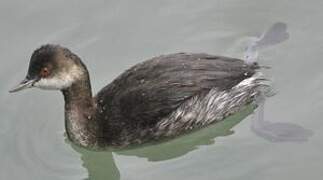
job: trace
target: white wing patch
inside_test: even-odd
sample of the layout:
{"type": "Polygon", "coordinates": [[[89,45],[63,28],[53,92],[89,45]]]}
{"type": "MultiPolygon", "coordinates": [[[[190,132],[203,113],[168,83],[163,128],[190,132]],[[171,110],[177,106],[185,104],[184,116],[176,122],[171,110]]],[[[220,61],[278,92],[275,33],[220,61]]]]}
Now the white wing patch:
{"type": "Polygon", "coordinates": [[[220,121],[228,116],[237,112],[248,103],[253,102],[255,97],[263,90],[263,87],[268,87],[269,85],[267,80],[264,80],[263,75],[259,72],[253,76],[242,81],[231,89],[229,90],[219,90],[216,88],[211,89],[206,95],[199,95],[195,96],[188,100],[169,116],[159,122],[156,127],[157,127],[156,135],[172,136],[187,130],[206,126],[214,122],[220,121]],[[158,134],[158,132],[162,132],[162,134],[158,134]]]}

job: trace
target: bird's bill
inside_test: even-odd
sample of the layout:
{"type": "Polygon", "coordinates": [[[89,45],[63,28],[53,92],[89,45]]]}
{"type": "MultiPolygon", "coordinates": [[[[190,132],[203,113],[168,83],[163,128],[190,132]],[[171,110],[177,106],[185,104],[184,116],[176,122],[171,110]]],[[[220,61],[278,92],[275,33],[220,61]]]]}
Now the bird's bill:
{"type": "Polygon", "coordinates": [[[36,79],[26,79],[28,78],[25,79],[20,83],[9,91],[11,93],[17,92],[19,91],[33,87],[33,85],[36,81],[36,79]]]}

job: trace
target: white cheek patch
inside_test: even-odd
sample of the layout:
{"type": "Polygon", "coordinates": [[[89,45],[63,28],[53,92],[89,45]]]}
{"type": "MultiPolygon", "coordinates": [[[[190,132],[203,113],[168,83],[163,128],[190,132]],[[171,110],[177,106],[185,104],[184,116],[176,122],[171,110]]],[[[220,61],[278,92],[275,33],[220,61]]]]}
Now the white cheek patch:
{"type": "Polygon", "coordinates": [[[53,77],[45,78],[40,79],[39,81],[34,84],[34,86],[42,89],[51,90],[61,90],[69,87],[77,80],[82,76],[82,70],[76,66],[73,66],[70,71],[64,72],[62,72],[58,74],[53,77]]]}
{"type": "Polygon", "coordinates": [[[69,78],[63,78],[65,77],[58,78],[55,77],[51,78],[43,78],[39,80],[39,81],[34,84],[34,86],[42,89],[51,90],[59,90],[64,89],[70,86],[71,86],[74,81],[73,79],[69,78]]]}

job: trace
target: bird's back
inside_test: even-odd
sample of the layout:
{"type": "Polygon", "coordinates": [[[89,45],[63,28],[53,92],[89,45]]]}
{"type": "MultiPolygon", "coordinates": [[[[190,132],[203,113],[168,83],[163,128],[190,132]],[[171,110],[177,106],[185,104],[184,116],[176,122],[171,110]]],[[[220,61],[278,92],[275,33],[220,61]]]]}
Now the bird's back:
{"type": "Polygon", "coordinates": [[[159,132],[152,132],[158,130],[155,126],[160,126],[162,121],[167,123],[167,118],[173,113],[182,105],[188,102],[191,98],[209,94],[212,89],[221,92],[229,91],[234,87],[244,80],[253,76],[258,66],[256,65],[248,65],[244,61],[237,59],[205,54],[196,54],[179,53],[156,57],[136,65],[131,68],[122,74],[110,84],[101,90],[96,96],[100,118],[103,122],[104,126],[104,135],[115,142],[131,143],[148,139],[151,134],[164,134],[159,132]]]}

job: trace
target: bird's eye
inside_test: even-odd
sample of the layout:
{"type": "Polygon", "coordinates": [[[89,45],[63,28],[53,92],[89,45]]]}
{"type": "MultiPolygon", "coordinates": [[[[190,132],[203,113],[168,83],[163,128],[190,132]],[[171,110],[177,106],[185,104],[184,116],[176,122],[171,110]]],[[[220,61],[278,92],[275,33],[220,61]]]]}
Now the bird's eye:
{"type": "Polygon", "coordinates": [[[40,76],[44,78],[44,77],[48,77],[50,73],[48,68],[47,67],[43,67],[45,68],[42,68],[40,72],[40,76]]]}

